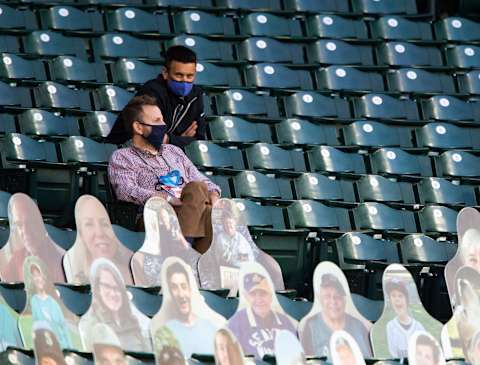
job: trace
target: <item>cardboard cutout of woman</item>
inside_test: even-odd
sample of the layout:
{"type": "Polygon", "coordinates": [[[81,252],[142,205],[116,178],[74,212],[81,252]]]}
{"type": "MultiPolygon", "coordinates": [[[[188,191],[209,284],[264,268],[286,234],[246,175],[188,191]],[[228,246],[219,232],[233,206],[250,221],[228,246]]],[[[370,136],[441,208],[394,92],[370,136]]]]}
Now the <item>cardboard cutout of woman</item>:
{"type": "Polygon", "coordinates": [[[189,358],[193,353],[202,354],[214,354],[213,344],[216,331],[225,324],[225,318],[211,309],[205,302],[198,289],[197,283],[190,266],[178,257],[168,257],[162,265],[161,278],[163,298],[162,305],[158,313],[152,318],[151,327],[151,336],[154,337],[158,329],[165,326],[171,331],[180,344],[180,348],[185,357],[189,358]]]}
{"type": "Polygon", "coordinates": [[[382,281],[384,297],[385,299],[383,313],[379,319],[373,326],[370,334],[373,348],[374,356],[378,358],[408,358],[408,340],[416,331],[426,331],[439,340],[442,327],[441,323],[429,315],[423,306],[419,297],[415,283],[410,273],[401,264],[391,264],[385,270],[382,281]]]}
{"type": "Polygon", "coordinates": [[[366,365],[361,351],[359,346],[353,337],[348,333],[342,330],[333,333],[330,339],[330,351],[333,365],[366,365]]]}
{"type": "Polygon", "coordinates": [[[240,297],[238,306],[236,312],[228,321],[228,327],[237,338],[242,347],[244,352],[248,355],[253,355],[260,360],[266,355],[273,356],[275,339],[280,330],[285,330],[291,332],[295,337],[297,334],[297,322],[286,314],[277,299],[273,283],[267,271],[261,264],[254,262],[244,263],[240,268],[238,285],[240,297]]]}
{"type": "Polygon", "coordinates": [[[93,351],[94,363],[97,365],[128,365],[128,362],[122,349],[122,346],[115,332],[107,325],[103,323],[96,323],[92,330],[93,337],[92,341],[93,345],[93,351]]]}
{"type": "Polygon", "coordinates": [[[215,336],[215,365],[244,365],[244,355],[241,346],[231,331],[225,328],[223,328],[218,330],[215,336]]]}
{"type": "Polygon", "coordinates": [[[16,347],[23,347],[23,345],[20,334],[18,326],[18,315],[7,303],[0,293],[0,351],[5,351],[9,346],[16,347]]]}
{"type": "Polygon", "coordinates": [[[208,250],[200,257],[198,265],[201,287],[208,289],[231,289],[231,293],[235,293],[237,289],[239,268],[242,263],[249,262],[259,262],[268,272],[273,281],[276,290],[283,290],[284,286],[282,274],[279,264],[270,256],[258,248],[250,236],[247,226],[242,218],[237,206],[233,200],[225,199],[220,199],[215,205],[212,210],[212,220],[213,236],[212,243],[208,250]]]}
{"type": "Polygon", "coordinates": [[[83,350],[79,333],[78,326],[79,319],[65,307],[48,275],[48,271],[46,265],[40,258],[34,256],[30,256],[25,259],[23,267],[25,282],[25,288],[27,295],[27,302],[25,308],[20,316],[19,323],[20,330],[25,347],[29,348],[33,347],[32,328],[35,322],[40,321],[47,323],[59,342],[60,347],[64,349],[83,350]]]}
{"type": "Polygon", "coordinates": [[[67,365],[57,338],[47,323],[39,321],[34,324],[32,337],[33,337],[34,348],[35,364],[38,365],[67,365]]]}
{"type": "Polygon", "coordinates": [[[161,282],[161,269],[163,262],[167,257],[174,256],[179,257],[190,265],[196,276],[198,260],[200,256],[183,237],[177,217],[173,209],[170,204],[160,197],[152,197],[147,202],[144,208],[145,240],[141,248],[132,256],[131,267],[134,279],[136,285],[145,286],[160,286],[161,282]]]}
{"type": "Polygon", "coordinates": [[[0,250],[0,276],[3,282],[23,282],[23,263],[27,256],[36,256],[43,260],[47,265],[49,271],[49,275],[54,282],[64,282],[65,278],[62,265],[62,258],[65,251],[56,244],[49,236],[45,228],[41,214],[36,204],[28,195],[21,193],[15,193],[10,199],[8,205],[8,213],[10,229],[10,233],[8,241],[0,250]]]}
{"type": "Polygon", "coordinates": [[[350,334],[358,343],[364,357],[371,357],[372,352],[368,336],[372,324],[360,314],[353,303],[347,280],[339,267],[332,262],[324,261],[317,265],[313,276],[314,292],[314,302],[311,311],[301,320],[299,328],[300,339],[307,356],[321,357],[330,355],[329,350],[330,338],[335,331],[342,330],[350,334]]]}
{"type": "Polygon", "coordinates": [[[284,330],[280,330],[277,334],[275,340],[275,353],[276,361],[277,365],[305,365],[307,364],[305,356],[304,351],[297,337],[293,333],[284,330]]]}
{"type": "Polygon", "coordinates": [[[104,258],[101,258],[94,261],[91,267],[90,277],[92,294],[92,302],[89,309],[80,319],[79,326],[81,337],[86,351],[92,351],[93,347],[92,340],[94,337],[93,329],[95,324],[99,323],[103,323],[109,326],[114,332],[118,338],[122,348],[126,351],[150,352],[152,348],[148,330],[149,330],[150,320],[136,308],[129,298],[122,275],[114,263],[104,258]]]}
{"type": "Polygon", "coordinates": [[[77,235],[74,245],[67,252],[64,257],[63,263],[68,283],[81,284],[88,284],[90,268],[94,260],[100,258],[105,258],[113,262],[122,274],[123,279],[128,286],[133,283],[132,276],[130,272],[130,261],[133,253],[125,247],[118,239],[114,233],[109,217],[105,208],[98,199],[90,195],[83,195],[77,201],[75,208],[75,218],[77,230],[77,235]]]}
{"type": "Polygon", "coordinates": [[[427,332],[423,331],[418,331],[409,338],[408,351],[408,361],[410,365],[446,365],[446,363],[441,347],[435,338],[427,332]]]}

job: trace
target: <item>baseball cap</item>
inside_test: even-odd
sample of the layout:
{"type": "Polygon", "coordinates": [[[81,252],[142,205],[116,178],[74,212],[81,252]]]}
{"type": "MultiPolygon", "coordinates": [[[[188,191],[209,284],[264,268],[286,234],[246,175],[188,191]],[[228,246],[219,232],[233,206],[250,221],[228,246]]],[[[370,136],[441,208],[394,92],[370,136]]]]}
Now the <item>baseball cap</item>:
{"type": "Polygon", "coordinates": [[[343,296],[347,295],[346,294],[344,289],[338,278],[334,275],[329,273],[327,273],[323,275],[322,274],[320,286],[326,288],[324,287],[329,287],[334,288],[343,296]]]}
{"type": "Polygon", "coordinates": [[[272,291],[266,277],[260,274],[256,273],[250,273],[245,275],[244,280],[244,289],[248,292],[250,292],[254,290],[263,290],[268,292],[272,291]]]}

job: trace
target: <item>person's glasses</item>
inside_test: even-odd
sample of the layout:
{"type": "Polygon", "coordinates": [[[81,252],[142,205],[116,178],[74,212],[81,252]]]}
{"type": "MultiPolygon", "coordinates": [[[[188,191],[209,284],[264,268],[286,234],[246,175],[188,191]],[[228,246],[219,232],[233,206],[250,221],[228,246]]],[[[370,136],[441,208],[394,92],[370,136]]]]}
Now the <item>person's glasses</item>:
{"type": "Polygon", "coordinates": [[[109,290],[113,292],[120,293],[121,291],[121,289],[116,285],[112,285],[108,283],[104,283],[100,282],[99,285],[99,286],[105,290],[109,290]]]}

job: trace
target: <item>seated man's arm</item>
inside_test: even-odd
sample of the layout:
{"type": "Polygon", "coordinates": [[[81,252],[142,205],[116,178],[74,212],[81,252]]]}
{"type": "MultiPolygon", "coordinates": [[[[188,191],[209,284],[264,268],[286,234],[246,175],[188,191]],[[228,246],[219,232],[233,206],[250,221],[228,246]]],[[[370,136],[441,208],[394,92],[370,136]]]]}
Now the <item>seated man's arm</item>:
{"type": "Polygon", "coordinates": [[[173,134],[169,134],[169,142],[167,143],[173,144],[182,148],[187,145],[196,140],[205,140],[206,136],[206,128],[205,115],[202,100],[200,96],[200,101],[196,101],[199,103],[197,116],[192,122],[190,126],[179,136],[173,134]]]}

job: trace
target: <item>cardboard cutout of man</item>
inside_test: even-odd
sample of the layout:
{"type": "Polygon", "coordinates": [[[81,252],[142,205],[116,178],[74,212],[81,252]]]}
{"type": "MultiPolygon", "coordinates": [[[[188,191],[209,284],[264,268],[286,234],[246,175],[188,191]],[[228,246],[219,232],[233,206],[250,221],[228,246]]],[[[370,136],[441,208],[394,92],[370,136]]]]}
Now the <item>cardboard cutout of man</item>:
{"type": "Polygon", "coordinates": [[[441,347],[434,337],[428,333],[424,331],[418,331],[411,336],[409,340],[409,349],[408,356],[409,364],[414,365],[444,365],[446,364],[441,347]]]}
{"type": "Polygon", "coordinates": [[[169,328],[165,326],[162,326],[157,329],[153,338],[154,348],[154,353],[156,365],[187,365],[185,358],[180,348],[180,345],[178,341],[175,336],[169,328]]]}
{"type": "Polygon", "coordinates": [[[107,325],[103,323],[97,323],[93,328],[92,333],[94,337],[92,338],[93,348],[93,354],[95,365],[128,365],[128,362],[122,349],[120,341],[113,330],[107,325]]]}
{"type": "Polygon", "coordinates": [[[330,339],[330,351],[333,365],[365,365],[365,362],[363,358],[362,353],[357,343],[353,337],[348,333],[344,331],[335,331],[330,339]]]}

